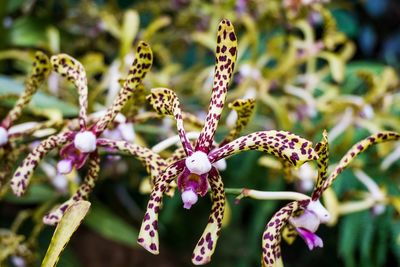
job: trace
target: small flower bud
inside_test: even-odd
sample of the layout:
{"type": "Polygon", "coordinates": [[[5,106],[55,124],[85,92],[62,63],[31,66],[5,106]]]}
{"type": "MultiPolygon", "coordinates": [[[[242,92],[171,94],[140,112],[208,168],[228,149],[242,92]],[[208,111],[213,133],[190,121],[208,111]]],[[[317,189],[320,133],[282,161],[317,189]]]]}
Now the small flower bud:
{"type": "Polygon", "coordinates": [[[184,207],[186,209],[190,209],[192,205],[193,205],[197,202],[198,198],[197,194],[191,189],[186,189],[181,195],[182,200],[184,204],[183,208],[184,207]]]}
{"type": "Polygon", "coordinates": [[[1,146],[5,145],[8,141],[8,133],[6,129],[2,127],[0,127],[0,146],[1,146]]]}
{"type": "Polygon", "coordinates": [[[200,175],[207,173],[210,171],[212,166],[208,158],[207,154],[204,154],[206,153],[200,151],[196,151],[190,156],[186,158],[185,163],[186,167],[190,170],[190,172],[195,174],[200,175]]]}
{"type": "Polygon", "coordinates": [[[67,174],[71,172],[72,170],[72,161],[69,159],[62,159],[64,160],[60,160],[57,164],[57,172],[60,174],[67,174]]]}
{"type": "Polygon", "coordinates": [[[85,131],[83,132],[77,133],[74,139],[74,146],[83,153],[89,153],[95,151],[96,147],[96,136],[90,131],[85,131]]]}

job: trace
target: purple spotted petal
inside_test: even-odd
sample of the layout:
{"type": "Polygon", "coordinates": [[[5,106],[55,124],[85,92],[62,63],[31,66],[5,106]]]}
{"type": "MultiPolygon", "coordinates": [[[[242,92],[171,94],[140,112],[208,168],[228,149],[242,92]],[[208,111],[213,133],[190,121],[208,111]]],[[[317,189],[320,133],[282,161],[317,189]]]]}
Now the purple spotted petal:
{"type": "Polygon", "coordinates": [[[315,150],[318,155],[317,165],[318,167],[318,176],[317,181],[314,188],[311,196],[314,201],[320,198],[323,191],[323,186],[326,181],[328,177],[327,172],[329,155],[329,151],[328,136],[326,131],[324,131],[323,134],[323,140],[318,143],[315,148],[315,150]]]}
{"type": "Polygon", "coordinates": [[[99,146],[128,153],[139,160],[146,168],[148,173],[152,176],[152,184],[155,184],[155,180],[160,177],[161,173],[167,166],[167,164],[165,160],[148,148],[139,146],[139,145],[128,142],[122,140],[118,141],[106,139],[101,138],[96,141],[99,146]]]}
{"type": "Polygon", "coordinates": [[[144,42],[140,42],[137,48],[134,60],[122,88],[119,92],[117,96],[114,100],[112,104],[107,110],[105,115],[99,119],[99,120],[93,128],[93,129],[97,136],[100,136],[101,134],[110,124],[132,96],[132,95],[137,89],[141,87],[142,81],[147,73],[149,72],[152,65],[153,55],[150,46],[144,42]]]}
{"type": "Polygon", "coordinates": [[[216,52],[216,63],[214,73],[214,77],[212,93],[207,115],[204,126],[197,142],[195,150],[199,150],[207,153],[210,151],[217,126],[224,106],[229,83],[233,72],[237,55],[237,40],[232,23],[228,20],[222,20],[219,25],[218,32],[216,52]]]}
{"type": "Polygon", "coordinates": [[[173,164],[168,167],[163,173],[162,177],[157,181],[152,190],[143,221],[141,227],[138,238],[138,243],[147,250],[153,254],[159,254],[158,224],[158,215],[162,202],[163,194],[166,190],[169,185],[178,174],[183,170],[184,166],[184,161],[180,161],[173,164]]]}
{"type": "Polygon", "coordinates": [[[269,267],[273,267],[277,266],[277,262],[281,262],[281,251],[280,247],[282,230],[288,223],[289,218],[298,210],[308,205],[308,200],[306,201],[295,201],[288,204],[282,208],[276,213],[267,224],[264,231],[262,239],[262,262],[263,266],[269,267]]]}
{"type": "Polygon", "coordinates": [[[43,217],[43,222],[48,225],[56,225],[61,219],[67,209],[72,205],[78,201],[85,199],[87,199],[90,193],[94,187],[99,174],[100,168],[100,158],[97,152],[95,152],[90,154],[88,166],[88,172],[83,182],[79,187],[75,193],[66,201],[48,214],[43,217]]]}
{"type": "Polygon", "coordinates": [[[209,217],[207,225],[193,252],[192,259],[193,264],[198,265],[202,265],[208,263],[211,259],[216,247],[217,242],[219,237],[223,219],[225,207],[225,199],[224,186],[221,178],[217,170],[214,167],[209,174],[209,180],[211,188],[212,194],[212,208],[211,213],[209,217]]]}
{"type": "Polygon", "coordinates": [[[23,110],[28,104],[32,98],[32,96],[36,93],[40,86],[47,77],[51,70],[50,62],[47,56],[43,52],[38,51],[35,55],[35,59],[33,64],[33,68],[30,75],[26,80],[25,85],[25,89],[18,99],[13,108],[9,111],[7,115],[0,124],[0,125],[6,129],[12,126],[15,121],[21,116],[23,110]]]}
{"type": "Polygon", "coordinates": [[[296,228],[296,229],[299,234],[303,239],[306,243],[309,249],[312,250],[316,247],[323,247],[323,242],[321,238],[314,233],[303,228],[296,228]]]}
{"type": "Polygon", "coordinates": [[[155,88],[151,90],[151,94],[147,98],[150,103],[157,112],[158,114],[175,116],[176,123],[178,134],[180,138],[183,147],[185,151],[186,155],[190,156],[193,152],[193,149],[189,140],[186,135],[185,129],[184,128],[182,112],[180,107],[180,103],[178,98],[174,91],[166,88],[155,88]]]}
{"type": "Polygon", "coordinates": [[[86,129],[87,117],[88,92],[86,73],[84,68],[81,63],[77,60],[66,54],[60,54],[58,55],[52,56],[50,60],[54,70],[61,75],[65,77],[74,84],[78,91],[79,97],[79,107],[80,105],[79,117],[80,129],[86,129]]]}
{"type": "Polygon", "coordinates": [[[317,159],[318,157],[312,146],[311,142],[307,140],[289,132],[272,130],[270,131],[266,131],[256,132],[239,138],[221,147],[216,149],[209,154],[210,163],[218,162],[217,161],[244,151],[251,150],[256,150],[269,153],[289,162],[296,167],[301,166],[304,162],[317,159]]]}
{"type": "Polygon", "coordinates": [[[323,191],[327,189],[333,182],[336,178],[350,163],[353,159],[366,150],[370,147],[377,144],[392,141],[396,141],[400,139],[400,133],[385,131],[387,132],[380,132],[372,135],[358,142],[353,147],[349,149],[347,153],[343,156],[338,165],[329,176],[326,181],[323,187],[323,191]]]}
{"type": "Polygon", "coordinates": [[[69,141],[70,132],[67,132],[52,136],[51,136],[40,143],[22,162],[15,172],[10,184],[13,191],[18,197],[24,194],[26,190],[32,176],[34,169],[38,166],[39,162],[43,159],[45,155],[55,148],[63,145],[69,141]]]}

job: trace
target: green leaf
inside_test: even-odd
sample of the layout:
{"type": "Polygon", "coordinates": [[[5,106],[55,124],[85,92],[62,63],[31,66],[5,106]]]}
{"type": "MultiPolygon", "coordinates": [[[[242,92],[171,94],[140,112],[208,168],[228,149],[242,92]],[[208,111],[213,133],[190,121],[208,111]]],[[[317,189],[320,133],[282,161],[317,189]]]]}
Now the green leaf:
{"type": "Polygon", "coordinates": [[[9,41],[14,46],[37,46],[44,45],[46,41],[46,32],[45,30],[47,27],[46,23],[42,20],[36,18],[30,17],[21,17],[14,22],[10,30],[9,41]]]}
{"type": "Polygon", "coordinates": [[[332,13],[337,23],[338,29],[345,34],[350,37],[354,37],[357,35],[358,31],[358,24],[356,19],[355,18],[354,14],[350,13],[349,11],[343,10],[334,10],[332,13]]]}
{"type": "Polygon", "coordinates": [[[43,203],[49,200],[55,198],[56,194],[49,186],[41,184],[33,184],[31,185],[30,185],[28,190],[26,194],[22,197],[18,197],[13,194],[10,192],[5,196],[5,200],[12,203],[23,204],[30,204],[43,203]]]}
{"type": "Polygon", "coordinates": [[[121,46],[121,50],[120,56],[122,61],[131,48],[132,47],[132,43],[136,36],[139,29],[139,26],[140,22],[138,13],[134,10],[127,10],[124,15],[120,38],[121,46]]]}
{"type": "Polygon", "coordinates": [[[107,208],[99,203],[94,201],[91,212],[85,220],[85,224],[93,230],[98,233],[105,238],[121,243],[131,246],[137,246],[137,241],[138,234],[137,230],[127,223],[120,218],[107,208]]]}
{"type": "MultiPolygon", "coordinates": [[[[51,108],[60,110],[64,116],[71,117],[77,115],[78,111],[77,107],[73,105],[60,100],[53,96],[46,94],[42,92],[37,92],[33,97],[31,103],[28,105],[36,108],[47,109],[51,108]]],[[[11,93],[16,94],[20,94],[24,89],[24,85],[20,82],[14,80],[6,76],[0,75],[0,94],[9,94],[11,93]]]]}
{"type": "Polygon", "coordinates": [[[87,213],[90,207],[90,202],[86,201],[79,201],[68,208],[65,213],[57,227],[52,237],[51,242],[41,266],[44,267],[51,267],[56,265],[61,253],[73,234],[81,223],[83,219],[87,213]]]}
{"type": "Polygon", "coordinates": [[[345,267],[356,267],[355,252],[356,248],[359,241],[360,231],[361,230],[360,226],[362,223],[362,212],[358,213],[354,213],[343,218],[340,225],[339,240],[339,253],[345,263],[345,267]]]}

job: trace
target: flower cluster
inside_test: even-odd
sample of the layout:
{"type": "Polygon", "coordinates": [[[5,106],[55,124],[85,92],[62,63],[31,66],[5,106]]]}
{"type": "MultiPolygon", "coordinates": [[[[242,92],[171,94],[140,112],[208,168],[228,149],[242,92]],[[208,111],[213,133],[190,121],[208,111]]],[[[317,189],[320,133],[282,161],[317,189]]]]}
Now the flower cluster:
{"type": "MultiPolygon", "coordinates": [[[[225,18],[218,24],[215,53],[215,65],[200,72],[191,70],[188,78],[174,77],[176,71],[164,47],[155,45],[156,69],[150,73],[153,62],[153,53],[148,43],[140,42],[134,55],[126,48],[136,37],[120,37],[122,53],[98,82],[85,73],[92,67],[66,54],[53,55],[50,59],[42,52],[36,52],[32,71],[26,82],[25,89],[14,106],[0,123],[0,199],[10,186],[16,196],[22,196],[27,192],[36,168],[41,165],[52,176],[70,175],[74,172],[85,173],[82,183],[71,191],[68,199],[45,214],[40,213],[44,224],[57,225],[67,210],[76,202],[88,198],[103,170],[100,160],[103,153],[111,163],[121,159],[120,155],[127,155],[139,160],[151,177],[147,180],[149,198],[137,240],[140,245],[153,254],[159,254],[159,214],[162,208],[164,195],[172,195],[179,190],[183,208],[189,210],[209,193],[211,197],[212,205],[207,224],[193,251],[192,263],[199,266],[210,262],[218,241],[228,203],[225,194],[239,194],[238,200],[244,197],[268,200],[286,199],[294,200],[277,211],[268,222],[262,235],[262,266],[282,266],[282,258],[280,246],[282,237],[290,244],[299,235],[310,249],[323,246],[323,240],[316,233],[321,224],[332,224],[341,215],[371,208],[374,214],[381,214],[394,200],[357,166],[354,172],[357,179],[368,189],[360,203],[345,201],[340,203],[332,191],[331,185],[359,154],[376,144],[400,140],[398,121],[375,114],[396,108],[392,96],[398,81],[394,70],[386,67],[379,76],[367,71],[357,72],[358,81],[369,89],[364,97],[342,94],[339,87],[345,78],[344,66],[354,52],[354,45],[337,28],[332,15],[320,4],[326,1],[284,1],[277,6],[287,8],[291,29],[285,38],[279,35],[270,38],[263,55],[259,56],[258,30],[250,18],[243,15],[242,22],[247,30],[244,36],[244,53],[238,55],[238,42],[233,23],[225,18]],[[305,179],[314,187],[310,196],[297,192],[282,191],[278,192],[226,188],[221,174],[227,167],[226,159],[242,152],[251,150],[265,153],[260,162],[264,165],[283,172],[290,183],[305,179]],[[76,118],[65,118],[15,125],[34,94],[50,74],[49,83],[65,79],[76,89],[79,100],[79,112],[76,118]],[[183,112],[176,91],[161,86],[178,86],[189,81],[197,94],[203,95],[212,88],[207,114],[183,112]],[[334,168],[328,169],[329,144],[340,139],[343,132],[361,128],[373,134],[354,145],[334,168]],[[163,119],[162,125],[150,126],[159,143],[150,148],[153,139],[140,136],[140,127],[147,121],[163,119]],[[104,89],[104,83],[108,87],[104,110],[96,99],[92,105],[91,99],[100,95],[97,87],[104,89]],[[310,7],[319,20],[296,19],[305,7],[310,7]],[[314,146],[311,140],[319,128],[330,129],[323,132],[321,141],[314,146]],[[225,128],[220,129],[226,100],[232,112],[227,116],[225,128]],[[254,126],[249,124],[257,103],[263,104],[254,126]],[[14,163],[22,155],[21,151],[30,149],[30,153],[24,158],[17,169],[13,170],[14,163]],[[118,80],[129,59],[133,60],[125,79],[118,80]],[[322,35],[317,38],[313,31],[313,25],[323,23],[322,35]],[[323,205],[321,198],[329,194],[335,205],[323,205]],[[164,150],[177,143],[179,147],[170,154],[164,150]],[[227,132],[224,138],[218,139],[217,129],[227,132]],[[93,97],[88,93],[88,85],[93,83],[93,97]],[[308,138],[292,133],[288,129],[295,129],[308,138]],[[231,81],[235,87],[231,94],[227,94],[231,81]],[[44,135],[38,136],[37,131],[48,130],[44,135]],[[55,151],[49,161],[44,158],[55,151]],[[238,74],[234,80],[235,64],[238,74]],[[240,136],[244,130],[251,133],[240,136]],[[27,145],[18,141],[26,139],[27,145]],[[319,115],[327,118],[319,121],[319,115]],[[175,123],[171,128],[170,119],[175,123]],[[252,132],[255,127],[261,130],[252,132]],[[383,131],[388,128],[394,131],[383,131]]],[[[214,31],[195,33],[191,38],[211,49],[214,31]]],[[[399,148],[390,153],[388,148],[382,155],[389,154],[380,167],[387,169],[400,157],[399,148]]],[[[150,38],[152,32],[169,23],[161,21],[151,26],[142,36],[150,38]]],[[[26,244],[18,240],[13,246],[13,255],[20,255],[26,244]]],[[[19,240],[15,230],[3,234],[19,240]]],[[[115,35],[122,35],[123,31],[112,27],[115,35]]],[[[133,13],[126,12],[126,20],[132,19],[133,13]]],[[[220,14],[211,11],[212,18],[216,19],[220,14]]]]}
{"type": "Polygon", "coordinates": [[[67,129],[56,135],[52,135],[38,145],[34,149],[19,166],[10,182],[11,187],[16,195],[20,196],[25,192],[34,171],[43,157],[53,149],[60,147],[60,159],[57,165],[58,173],[67,174],[71,172],[73,168],[80,169],[88,160],[88,170],[84,181],[71,198],[43,218],[45,224],[57,224],[68,207],[77,201],[88,197],[98,177],[100,169],[100,161],[98,147],[102,147],[126,152],[140,160],[154,177],[158,176],[158,172],[164,164],[164,160],[147,148],[122,140],[118,141],[100,137],[133,94],[152,65],[152,53],[148,44],[141,42],[136,50],[136,57],[122,88],[110,108],[98,119],[92,125],[88,125],[87,106],[87,96],[88,92],[86,75],[83,66],[76,60],[65,54],[56,55],[51,58],[51,63],[53,70],[65,77],[74,84],[79,93],[79,126],[77,130],[67,129]]]}
{"type": "MultiPolygon", "coordinates": [[[[174,92],[168,89],[162,88],[153,89],[149,99],[151,103],[158,113],[169,115],[173,115],[176,121],[177,128],[185,153],[182,158],[178,158],[162,171],[161,176],[154,185],[140,231],[138,243],[154,254],[158,254],[159,250],[158,237],[158,215],[162,201],[163,194],[171,182],[176,178],[180,190],[184,208],[188,209],[198,201],[198,196],[204,196],[211,188],[213,204],[208,224],[197,244],[192,256],[193,264],[204,264],[210,261],[219,236],[225,208],[225,198],[223,182],[218,171],[214,165],[219,161],[241,152],[249,150],[257,150],[269,153],[287,161],[294,166],[299,166],[304,162],[317,159],[317,155],[312,147],[312,143],[300,137],[288,132],[271,130],[252,133],[232,140],[247,121],[248,116],[244,116],[244,120],[238,120],[238,126],[232,134],[219,145],[214,145],[214,137],[225,101],[229,83],[234,69],[237,51],[237,40],[232,23],[226,19],[219,24],[218,31],[216,53],[216,61],[211,99],[204,126],[193,148],[185,133],[179,101],[174,92]]],[[[235,104],[240,106],[240,101],[235,104]]],[[[243,103],[251,103],[250,100],[243,103]]]]}

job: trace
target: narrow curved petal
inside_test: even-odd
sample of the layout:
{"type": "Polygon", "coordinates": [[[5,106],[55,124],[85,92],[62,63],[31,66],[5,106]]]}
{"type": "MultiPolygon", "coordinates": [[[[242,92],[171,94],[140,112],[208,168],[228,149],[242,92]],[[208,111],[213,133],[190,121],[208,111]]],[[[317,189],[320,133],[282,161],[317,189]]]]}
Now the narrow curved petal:
{"type": "Polygon", "coordinates": [[[0,179],[0,199],[2,194],[2,188],[6,185],[9,180],[15,161],[17,158],[19,153],[15,153],[18,151],[12,144],[9,144],[9,146],[3,147],[0,148],[0,154],[2,154],[1,162],[0,179]]]}
{"type": "Polygon", "coordinates": [[[181,140],[183,148],[185,149],[186,155],[190,156],[193,152],[193,149],[188,138],[187,138],[183,123],[182,110],[181,112],[179,100],[176,94],[172,90],[165,88],[155,88],[151,90],[151,95],[148,96],[148,100],[155,110],[160,114],[165,115],[169,115],[174,116],[176,122],[178,134],[181,140]]]}
{"type": "Polygon", "coordinates": [[[158,215],[162,202],[163,194],[169,185],[174,179],[184,168],[184,162],[180,161],[173,164],[168,167],[163,173],[161,177],[154,186],[148,203],[147,208],[141,227],[138,238],[138,243],[147,250],[153,254],[159,254],[158,224],[158,215]]]}
{"type": "Polygon", "coordinates": [[[320,198],[323,191],[322,189],[327,178],[328,177],[327,172],[329,156],[329,152],[328,135],[326,131],[324,131],[323,134],[323,139],[316,145],[315,150],[318,155],[317,165],[318,167],[318,176],[317,181],[314,188],[311,196],[312,200],[316,200],[320,198]]]}
{"type": "Polygon", "coordinates": [[[323,191],[330,186],[339,174],[350,164],[353,159],[366,150],[370,147],[377,144],[392,141],[396,141],[400,139],[400,135],[399,133],[387,131],[388,132],[380,132],[372,135],[362,140],[357,143],[343,156],[338,165],[334,170],[329,176],[326,181],[323,187],[323,191]]]}
{"type": "Polygon", "coordinates": [[[192,260],[193,264],[198,265],[202,265],[207,263],[211,261],[211,257],[214,253],[219,236],[222,225],[222,221],[224,216],[225,204],[225,199],[224,186],[220,175],[214,167],[210,172],[208,178],[212,193],[212,208],[211,213],[208,220],[208,223],[203,233],[196,246],[192,255],[192,260]]]}
{"type": "Polygon", "coordinates": [[[22,162],[15,172],[10,184],[13,191],[18,197],[24,194],[29,183],[34,170],[38,165],[41,160],[45,157],[45,155],[55,148],[63,145],[67,143],[70,132],[67,132],[52,136],[51,136],[40,143],[22,162]]]}
{"type": "Polygon", "coordinates": [[[35,53],[35,58],[33,64],[33,68],[30,75],[27,79],[25,85],[25,89],[21,96],[18,99],[12,110],[10,111],[4,119],[1,126],[7,129],[19,118],[23,110],[30,101],[33,95],[37,91],[39,87],[47,77],[49,75],[51,68],[49,60],[47,56],[39,51],[35,53]]]}
{"type": "Polygon", "coordinates": [[[74,84],[78,91],[79,97],[79,104],[80,108],[79,113],[79,122],[81,130],[86,128],[87,118],[88,94],[88,90],[86,73],[84,68],[80,62],[72,57],[66,54],[60,54],[51,57],[51,63],[54,70],[62,76],[67,78],[68,81],[74,84]]]}
{"type": "Polygon", "coordinates": [[[105,139],[98,139],[98,145],[104,147],[115,149],[124,152],[126,152],[138,159],[146,168],[148,173],[150,173],[152,178],[152,184],[155,184],[155,179],[160,177],[162,171],[168,166],[165,160],[161,158],[158,154],[149,149],[145,147],[142,147],[136,144],[131,143],[124,141],[117,141],[105,139]]]}
{"type": "Polygon", "coordinates": [[[281,252],[280,247],[282,230],[288,223],[289,218],[298,210],[307,206],[308,204],[308,200],[303,201],[295,201],[288,204],[279,210],[271,219],[267,224],[263,234],[262,241],[262,265],[266,267],[273,267],[280,266],[276,264],[281,262],[281,252]]]}
{"type": "Polygon", "coordinates": [[[216,53],[216,63],[214,73],[214,77],[212,93],[207,115],[203,129],[197,142],[195,150],[200,150],[208,154],[213,143],[213,140],[224,105],[229,83],[232,76],[237,55],[237,40],[232,23],[228,20],[225,19],[220,22],[218,30],[216,53]]]}
{"type": "Polygon", "coordinates": [[[147,92],[143,84],[144,83],[140,83],[136,88],[135,92],[125,105],[122,110],[121,112],[129,119],[133,118],[138,115],[141,108],[143,108],[146,103],[146,100],[147,92]]]}
{"type": "Polygon", "coordinates": [[[45,215],[43,219],[43,223],[49,225],[56,225],[61,219],[67,209],[72,205],[77,202],[81,200],[86,200],[93,189],[96,181],[98,177],[100,169],[100,158],[97,152],[95,152],[90,154],[88,165],[88,172],[83,182],[79,187],[73,196],[72,196],[66,201],[54,210],[49,213],[50,214],[45,215]]]}
{"type": "Polygon", "coordinates": [[[237,119],[234,126],[230,131],[228,135],[221,141],[220,146],[220,147],[230,142],[236,138],[237,138],[240,133],[247,125],[250,120],[251,116],[253,113],[255,105],[255,99],[238,99],[228,105],[229,108],[235,110],[237,114],[237,119]]]}
{"type": "Polygon", "coordinates": [[[137,88],[142,86],[142,81],[147,73],[148,73],[152,65],[153,55],[150,46],[144,42],[140,42],[137,49],[135,56],[135,60],[133,62],[123,86],[123,87],[119,92],[116,98],[103,117],[99,119],[94,128],[97,134],[99,135],[108,127],[109,123],[113,121],[116,115],[118,114],[135,92],[137,88]]]}
{"type": "Polygon", "coordinates": [[[266,152],[288,161],[294,166],[297,167],[301,166],[304,162],[317,159],[318,158],[317,154],[312,147],[312,143],[307,140],[289,132],[272,130],[270,131],[262,131],[253,133],[239,138],[211,152],[209,155],[210,162],[213,163],[219,160],[247,150],[256,150],[266,152]]]}

